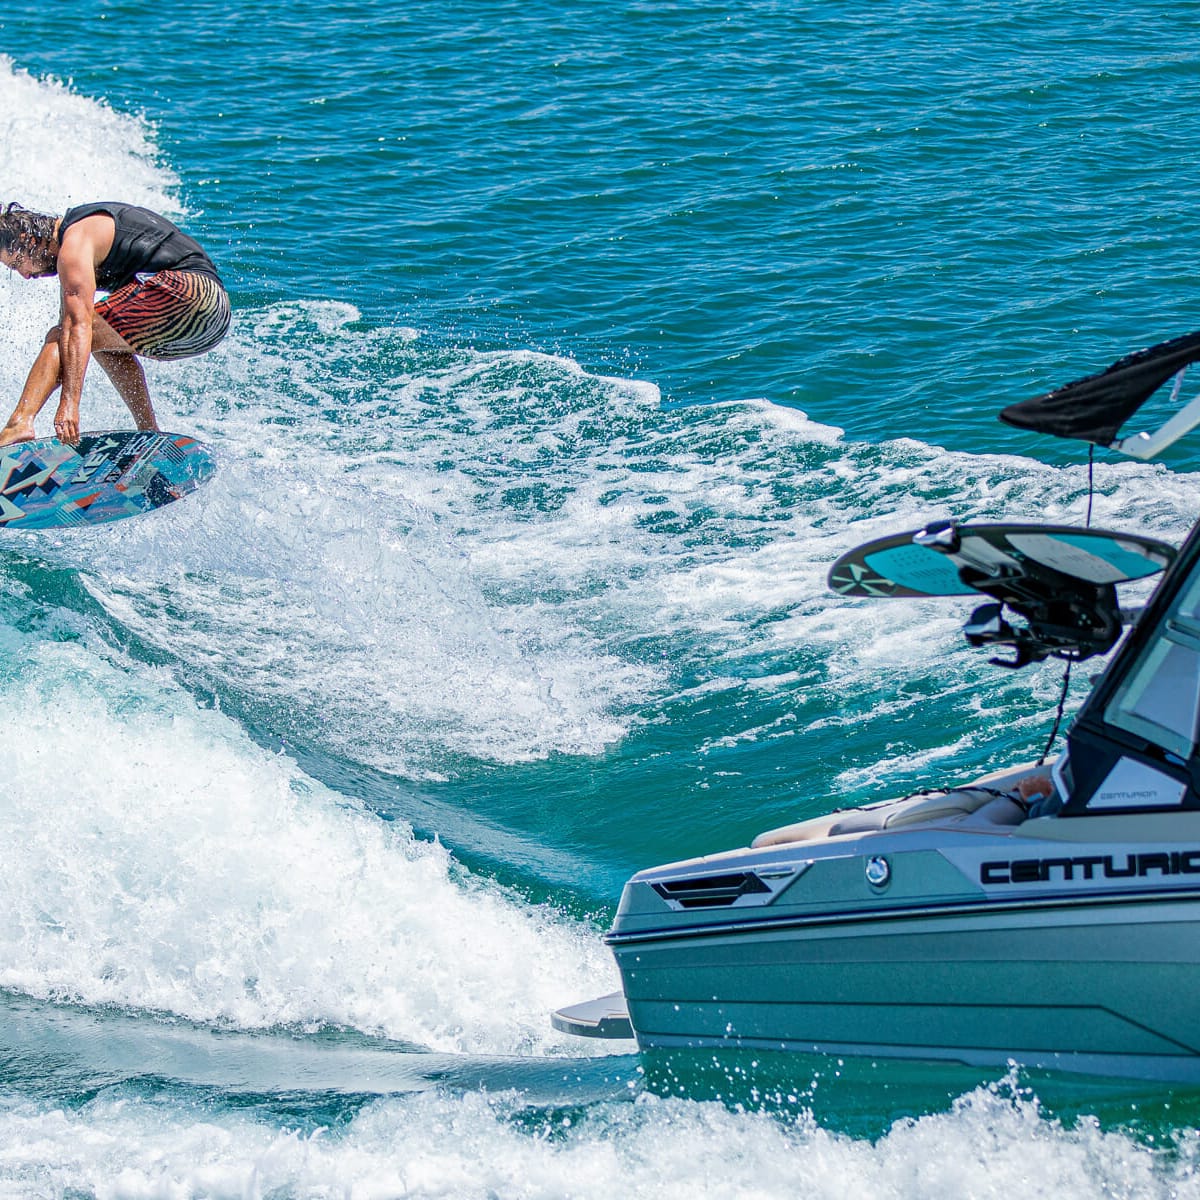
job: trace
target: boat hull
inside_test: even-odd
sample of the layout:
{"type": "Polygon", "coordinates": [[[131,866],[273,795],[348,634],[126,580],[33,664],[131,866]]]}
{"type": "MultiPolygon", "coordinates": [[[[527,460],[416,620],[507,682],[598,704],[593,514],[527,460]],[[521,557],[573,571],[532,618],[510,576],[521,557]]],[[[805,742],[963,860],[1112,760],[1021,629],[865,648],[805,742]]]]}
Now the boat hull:
{"type": "Polygon", "coordinates": [[[1200,894],[1167,899],[1160,894],[1152,899],[1080,898],[1050,902],[956,905],[949,908],[675,931],[626,938],[610,935],[633,1027],[640,1047],[730,1046],[997,1064],[1015,1060],[1027,1065],[1158,1078],[1200,1079],[1200,1028],[1195,1019],[1200,986],[1200,894]]]}

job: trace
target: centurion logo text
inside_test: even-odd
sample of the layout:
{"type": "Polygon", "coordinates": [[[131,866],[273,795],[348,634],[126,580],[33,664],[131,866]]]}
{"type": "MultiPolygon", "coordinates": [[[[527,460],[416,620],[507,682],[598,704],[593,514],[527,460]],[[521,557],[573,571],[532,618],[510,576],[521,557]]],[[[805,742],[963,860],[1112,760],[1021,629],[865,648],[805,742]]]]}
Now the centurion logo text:
{"type": "Polygon", "coordinates": [[[1070,857],[1038,858],[983,862],[980,867],[980,882],[986,885],[1035,883],[1057,881],[1092,880],[1121,880],[1176,876],[1200,876],[1200,849],[1070,857]]]}

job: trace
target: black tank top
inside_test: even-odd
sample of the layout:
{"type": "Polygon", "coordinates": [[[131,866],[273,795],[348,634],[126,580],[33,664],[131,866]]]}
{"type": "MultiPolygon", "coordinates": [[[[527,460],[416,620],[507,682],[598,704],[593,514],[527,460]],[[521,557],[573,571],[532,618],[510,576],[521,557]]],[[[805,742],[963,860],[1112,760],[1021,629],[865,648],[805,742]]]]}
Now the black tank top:
{"type": "Polygon", "coordinates": [[[72,224],[97,213],[105,213],[113,218],[116,228],[113,244],[109,253],[96,270],[97,288],[112,291],[130,282],[140,273],[152,273],[168,269],[194,271],[210,276],[220,282],[220,277],[212,261],[199,245],[165,218],[145,208],[118,202],[98,202],[73,207],[63,216],[59,229],[59,243],[72,224]]]}

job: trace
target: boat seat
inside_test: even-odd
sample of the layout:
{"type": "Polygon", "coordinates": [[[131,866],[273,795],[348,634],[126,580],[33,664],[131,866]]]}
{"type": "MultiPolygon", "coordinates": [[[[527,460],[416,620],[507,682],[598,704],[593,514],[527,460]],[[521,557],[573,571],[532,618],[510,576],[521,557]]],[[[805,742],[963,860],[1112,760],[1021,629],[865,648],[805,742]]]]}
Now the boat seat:
{"type": "Polygon", "coordinates": [[[1017,814],[1022,811],[1016,804],[995,795],[995,789],[985,789],[967,785],[949,792],[924,797],[910,806],[906,806],[887,816],[882,825],[885,829],[972,816],[997,801],[1008,806],[1017,814]]]}
{"type": "Polygon", "coordinates": [[[971,820],[972,824],[994,824],[1015,825],[1024,819],[1024,812],[1016,803],[996,795],[996,789],[967,785],[950,791],[837,812],[761,833],[751,842],[753,848],[873,832],[922,824],[971,820]]]}

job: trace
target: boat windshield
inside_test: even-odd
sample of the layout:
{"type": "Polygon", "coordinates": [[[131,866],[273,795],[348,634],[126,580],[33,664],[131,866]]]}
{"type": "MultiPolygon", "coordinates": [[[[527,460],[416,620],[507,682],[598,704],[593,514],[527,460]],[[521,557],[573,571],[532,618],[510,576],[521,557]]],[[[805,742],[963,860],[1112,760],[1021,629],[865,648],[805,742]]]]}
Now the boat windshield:
{"type": "Polygon", "coordinates": [[[1146,740],[1179,759],[1186,760],[1195,752],[1200,701],[1200,569],[1196,569],[1179,593],[1153,639],[1148,642],[1106,707],[1105,721],[1146,740]]]}

